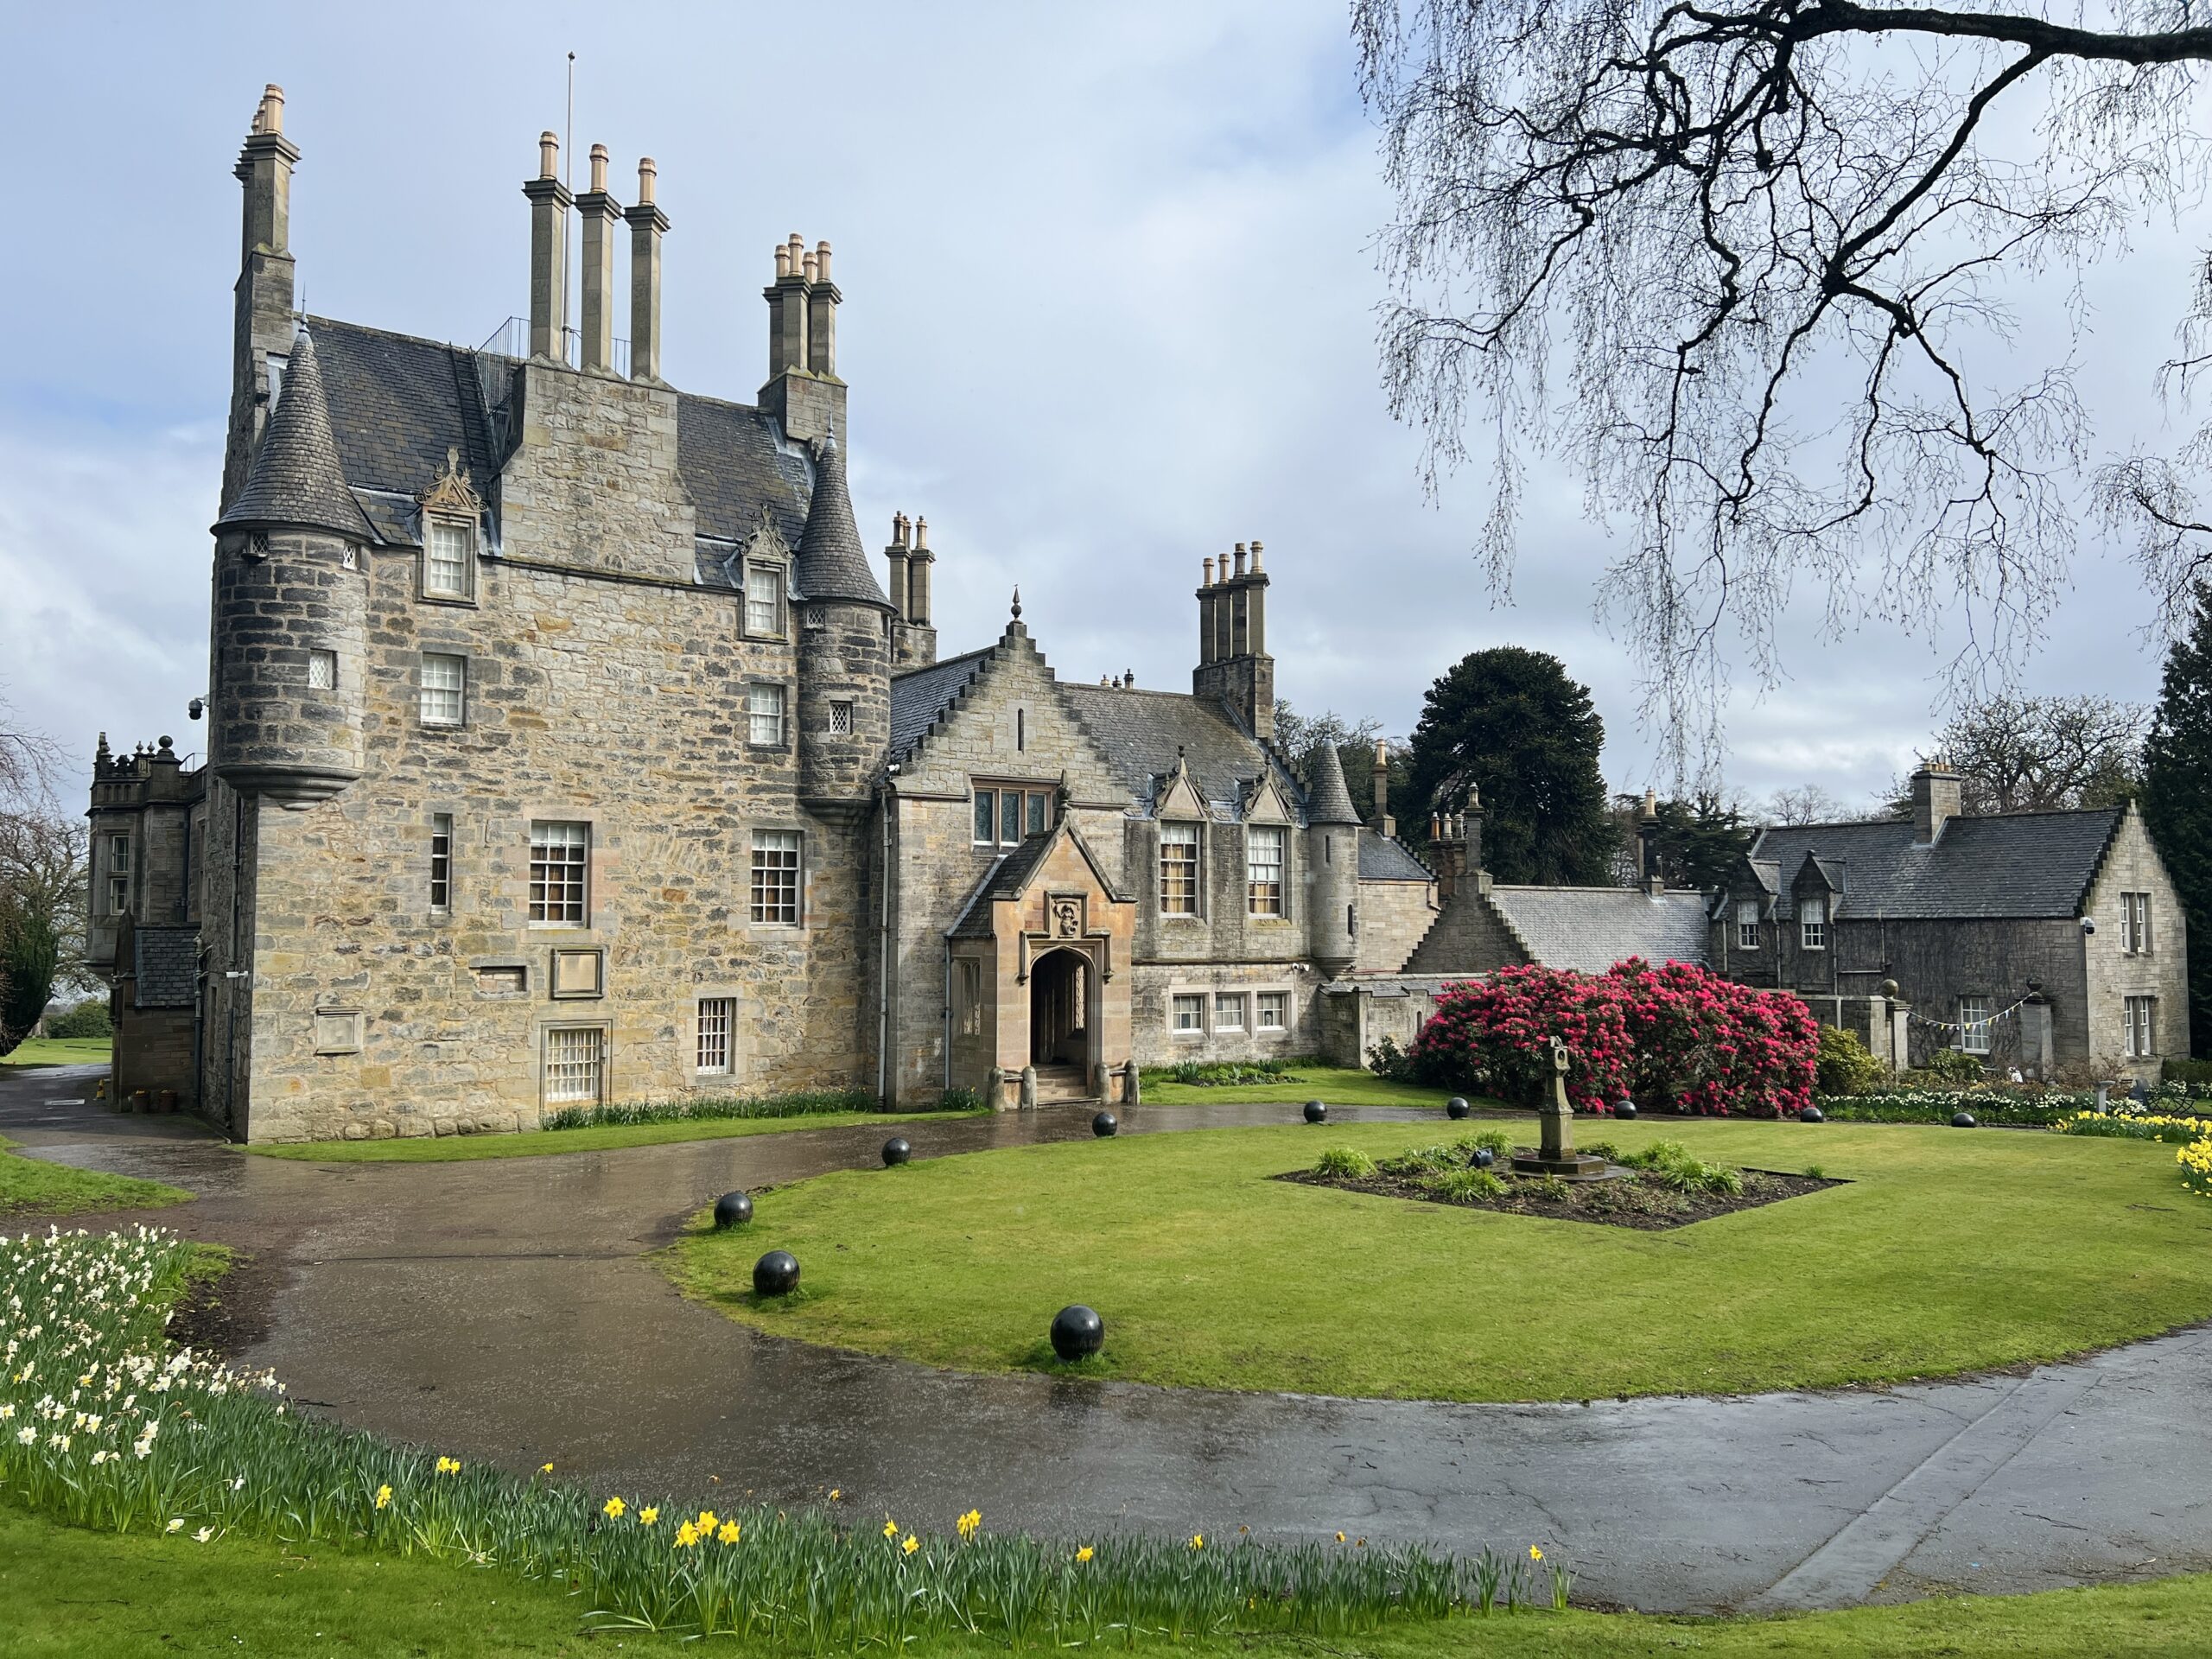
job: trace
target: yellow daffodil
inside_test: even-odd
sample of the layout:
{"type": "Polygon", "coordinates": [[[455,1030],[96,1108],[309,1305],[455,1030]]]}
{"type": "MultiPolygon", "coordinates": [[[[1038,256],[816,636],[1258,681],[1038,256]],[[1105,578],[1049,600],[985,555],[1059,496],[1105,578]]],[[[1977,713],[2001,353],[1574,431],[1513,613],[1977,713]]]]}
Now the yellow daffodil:
{"type": "Polygon", "coordinates": [[[1336,1541],[1341,1544],[1347,1541],[1347,1535],[1339,1529],[1335,1535],[1336,1541]]]}
{"type": "Polygon", "coordinates": [[[375,1494],[374,1505],[376,1510],[382,1510],[389,1507],[392,1497],[392,1488],[388,1484],[381,1484],[375,1494]]]}
{"type": "Polygon", "coordinates": [[[1533,1544],[1529,1548],[1529,1554],[1531,1560],[1540,1562],[1543,1558],[1543,1554],[1540,1548],[1533,1544]]]}
{"type": "Polygon", "coordinates": [[[881,1533],[887,1539],[894,1538],[898,1535],[899,1529],[895,1521],[887,1516],[881,1533]]]}
{"type": "Polygon", "coordinates": [[[734,1545],[739,1542],[741,1537],[742,1530],[741,1524],[734,1521],[722,1522],[717,1535],[719,1541],[726,1545],[734,1545]]]}
{"type": "Polygon", "coordinates": [[[828,1492],[829,1502],[837,1502],[841,1497],[841,1489],[834,1488],[828,1492]]]}
{"type": "Polygon", "coordinates": [[[694,1547],[698,1541],[700,1535],[691,1522],[687,1520],[679,1526],[674,1538],[674,1546],[680,1548],[694,1547]]]}
{"type": "Polygon", "coordinates": [[[918,1538],[913,1535],[908,1533],[900,1546],[903,1554],[911,1557],[919,1548],[918,1538]]]}
{"type": "Polygon", "coordinates": [[[1086,1545],[1080,1548],[1076,1554],[1075,1559],[1077,1563],[1086,1563],[1093,1559],[1094,1552],[1092,1546],[1086,1545]]]}
{"type": "Polygon", "coordinates": [[[624,1500],[619,1496],[610,1497],[603,1507],[603,1513],[609,1518],[619,1519],[626,1511],[627,1507],[624,1500]]]}
{"type": "Polygon", "coordinates": [[[1189,1547],[1193,1551],[1202,1550],[1205,1547],[1205,1540],[1203,1535],[1198,1533],[1194,1533],[1190,1539],[1189,1547]]]}
{"type": "Polygon", "coordinates": [[[695,1523],[702,1535],[711,1535],[715,1529],[720,1519],[713,1510],[702,1509],[695,1523]]]}
{"type": "Polygon", "coordinates": [[[436,1460],[435,1467],[435,1473],[439,1475],[447,1475],[459,1473],[461,1465],[459,1460],[441,1455],[436,1460]]]}
{"type": "Polygon", "coordinates": [[[962,1539],[971,1539],[980,1529],[981,1518],[980,1510],[972,1509],[958,1518],[956,1528],[962,1539]]]}
{"type": "Polygon", "coordinates": [[[550,1474],[554,1469],[555,1465],[550,1461],[541,1465],[539,1471],[542,1474],[550,1474]]]}
{"type": "Polygon", "coordinates": [[[639,1523],[648,1528],[654,1526],[658,1522],[659,1512],[657,1506],[645,1506],[639,1510],[638,1516],[639,1523]]]}

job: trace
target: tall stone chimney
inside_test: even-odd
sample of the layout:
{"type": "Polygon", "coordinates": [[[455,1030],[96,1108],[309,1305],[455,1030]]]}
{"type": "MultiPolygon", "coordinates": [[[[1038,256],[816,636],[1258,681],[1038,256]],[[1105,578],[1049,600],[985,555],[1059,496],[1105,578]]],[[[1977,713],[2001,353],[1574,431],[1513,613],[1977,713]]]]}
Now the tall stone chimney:
{"type": "Polygon", "coordinates": [[[842,298],[830,276],[831,250],[826,240],[810,251],[797,232],[774,250],[774,280],[763,291],[769,308],[769,376],[760,394],[760,407],[777,419],[787,437],[802,442],[830,435],[842,444],[846,436],[846,385],[836,374],[836,311],[842,298]]]}
{"type": "Polygon", "coordinates": [[[575,200],[582,221],[581,367],[588,372],[613,372],[615,228],[624,214],[620,204],[607,191],[608,153],[604,144],[594,143],[589,153],[589,188],[575,200]]]}
{"type": "Polygon", "coordinates": [[[1378,740],[1375,742],[1371,772],[1374,827],[1377,834],[1386,838],[1395,837],[1396,831],[1395,819],[1389,812],[1389,757],[1387,742],[1378,740]]]}
{"type": "Polygon", "coordinates": [[[631,379],[653,385],[662,385],[662,237],[671,227],[671,221],[654,200],[658,172],[652,157],[641,157],[639,165],[638,199],[626,215],[632,235],[631,324],[631,379]]]}
{"type": "Polygon", "coordinates": [[[1192,673],[1193,695],[1227,702],[1263,741],[1274,739],[1274,661],[1265,649],[1265,596],[1269,580],[1262,567],[1263,543],[1236,543],[1234,555],[1205,560],[1205,576],[1198,593],[1200,623],[1200,662],[1192,673]]]}
{"type": "Polygon", "coordinates": [[[566,304],[565,255],[568,220],[574,198],[558,177],[558,138],[550,130],[540,134],[540,174],[523,185],[524,193],[531,204],[531,234],[530,350],[531,358],[565,362],[566,304]]]}
{"type": "Polygon", "coordinates": [[[1911,776],[1916,845],[1930,846],[1939,841],[1947,821],[1961,814],[1961,778],[1939,757],[1928,759],[1911,776]]]}
{"type": "Polygon", "coordinates": [[[288,246],[291,173],[302,153],[283,133],[284,98],[281,87],[270,83],[261,96],[233,172],[244,188],[240,270],[235,289],[233,386],[226,441],[221,502],[226,508],[242,486],[270,410],[270,360],[289,353],[295,333],[295,262],[288,246]]]}

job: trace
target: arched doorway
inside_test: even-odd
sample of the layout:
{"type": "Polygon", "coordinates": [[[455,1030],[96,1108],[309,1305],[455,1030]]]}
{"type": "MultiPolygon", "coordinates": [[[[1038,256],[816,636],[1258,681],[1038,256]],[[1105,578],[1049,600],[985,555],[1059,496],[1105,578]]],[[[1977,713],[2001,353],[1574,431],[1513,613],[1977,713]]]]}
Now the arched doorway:
{"type": "Polygon", "coordinates": [[[1030,1063],[1039,1070],[1041,1085],[1047,1073],[1089,1095],[1095,1063],[1095,1024],[1091,1007],[1095,974],[1085,955],[1074,950],[1060,949],[1050,951],[1033,963],[1030,976],[1030,1063]]]}

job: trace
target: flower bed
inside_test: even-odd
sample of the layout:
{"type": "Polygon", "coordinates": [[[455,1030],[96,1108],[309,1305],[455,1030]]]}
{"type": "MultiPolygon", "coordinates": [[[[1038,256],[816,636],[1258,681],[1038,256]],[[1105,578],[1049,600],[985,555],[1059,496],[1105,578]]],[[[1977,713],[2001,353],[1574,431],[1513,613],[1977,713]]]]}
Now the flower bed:
{"type": "Polygon", "coordinates": [[[1817,1026],[1801,998],[1743,987],[1690,964],[1674,963],[1656,968],[1638,958],[1595,976],[1530,965],[1503,969],[1486,979],[1445,987],[1410,1052],[1411,1069],[1421,1080],[1529,1103],[1544,1098],[1551,1086],[1550,1042],[1558,1037],[1568,1048],[1566,1094],[1578,1113],[1605,1114],[1624,1097],[1651,1109],[1707,1116],[1781,1116],[1812,1103],[1817,1026]]]}
{"type": "Polygon", "coordinates": [[[216,1548],[230,1535],[415,1554],[567,1584],[602,1625],[734,1635],[781,1649],[901,1649],[909,1640],[966,1636],[1016,1647],[1284,1630],[1329,1637],[1376,1629],[1394,1618],[1565,1601],[1568,1579],[1487,1554],[1473,1562],[1407,1547],[1272,1547],[1195,1535],[1176,1540],[1118,1535],[1065,1541],[987,1533],[972,1509],[938,1534],[887,1516],[850,1525],[835,1508],[695,1510],[629,1496],[594,1494],[553,1479],[550,1464],[528,1480],[446,1456],[434,1457],[294,1414],[273,1376],[237,1371],[167,1343],[168,1306],[194,1259],[188,1244],[143,1226],[134,1235],[30,1234],[0,1240],[0,1494],[79,1526],[175,1536],[179,1548],[216,1548]]]}

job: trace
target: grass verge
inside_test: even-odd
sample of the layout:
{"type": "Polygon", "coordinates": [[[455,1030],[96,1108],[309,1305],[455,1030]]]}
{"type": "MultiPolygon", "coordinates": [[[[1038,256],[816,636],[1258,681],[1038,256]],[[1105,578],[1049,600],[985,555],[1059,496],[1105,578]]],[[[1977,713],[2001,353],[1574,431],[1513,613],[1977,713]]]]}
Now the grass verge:
{"type": "Polygon", "coordinates": [[[721,1235],[696,1224],[663,1259],[683,1287],[741,1320],[782,1335],[975,1371],[1058,1370],[1043,1338],[1058,1306],[1082,1301],[1104,1315],[1107,1344],[1084,1372],[1169,1385],[1476,1401],[1554,1400],[1874,1383],[2056,1359],[2212,1318],[2212,1209],[2186,1193],[2164,1147],[2051,1135],[1675,1119],[1603,1125],[1624,1154],[1664,1138],[1713,1163],[1836,1177],[1847,1184],[1661,1233],[1414,1202],[1271,1179],[1340,1146],[1379,1158],[1450,1137],[1442,1123],[1376,1122],[1217,1130],[988,1152],[884,1171],[841,1172],[760,1194],[750,1228],[721,1235]],[[798,1255],[810,1294],[794,1305],[756,1301],[748,1287],[753,1260],[772,1245],[798,1255]]]}
{"type": "Polygon", "coordinates": [[[33,1039],[23,1041],[0,1060],[0,1069],[99,1064],[104,1065],[111,1060],[111,1039],[107,1038],[90,1039],[33,1039]]]}
{"type": "MultiPolygon", "coordinates": [[[[435,1654],[451,1658],[612,1652],[674,1653],[696,1645],[637,1630],[580,1635],[581,1600],[555,1586],[416,1559],[226,1537],[202,1547],[189,1537],[103,1534],[59,1524],[0,1503],[0,1603],[8,1608],[0,1650],[12,1659],[213,1650],[290,1654],[312,1648],[368,1654],[435,1654]]],[[[1178,1650],[1287,1658],[1325,1652],[1351,1659],[1617,1659],[1691,1652],[1722,1659],[1753,1655],[2005,1658],[2025,1653],[2057,1656],[2178,1654],[2202,1650],[2212,1638],[2212,1575],[2013,1598],[1961,1598],[1785,1618],[1718,1621],[1586,1613],[1427,1623],[1331,1641],[1189,1643],[1178,1650]]],[[[910,1649],[935,1656],[1007,1652],[1004,1644],[949,1642],[910,1649]]]]}
{"type": "Polygon", "coordinates": [[[10,1222],[117,1209],[152,1207],[188,1201],[194,1195],[189,1192],[153,1181],[81,1169],[24,1156],[11,1149],[17,1144],[0,1137],[0,1221],[10,1222]]]}
{"type": "MultiPolygon", "coordinates": [[[[1440,1109],[1454,1091],[1393,1082],[1363,1069],[1317,1066],[1298,1068],[1294,1080],[1250,1084],[1204,1085],[1144,1079],[1143,1099],[1146,1103],[1174,1104],[1298,1103],[1317,1098],[1332,1105],[1381,1105],[1440,1109]]],[[[1501,1103],[1485,1100],[1476,1103],[1484,1109],[1504,1109],[1501,1103]]]]}
{"type": "Polygon", "coordinates": [[[899,1113],[828,1112],[774,1118],[696,1118],[508,1134],[249,1145],[243,1149],[257,1156],[326,1163],[456,1161],[547,1155],[858,1125],[912,1123],[919,1116],[936,1122],[983,1115],[980,1112],[899,1113]]]}

